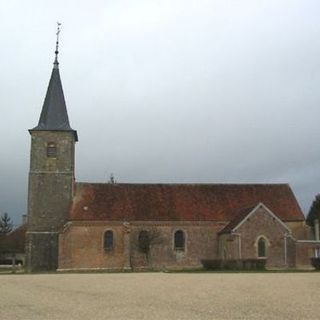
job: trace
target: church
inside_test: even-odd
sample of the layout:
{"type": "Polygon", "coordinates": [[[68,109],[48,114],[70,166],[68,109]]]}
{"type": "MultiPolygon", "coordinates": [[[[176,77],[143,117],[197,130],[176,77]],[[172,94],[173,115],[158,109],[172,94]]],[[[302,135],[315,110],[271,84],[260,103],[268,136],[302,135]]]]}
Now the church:
{"type": "Polygon", "coordinates": [[[305,217],[289,185],[285,184],[137,184],[117,183],[113,181],[109,183],[82,183],[76,181],[74,170],[75,164],[75,145],[78,140],[77,131],[70,126],[59,70],[57,41],[54,64],[38,125],[29,131],[31,138],[31,148],[28,195],[28,220],[26,236],[26,271],[31,272],[43,271],[94,270],[155,270],[200,268],[203,260],[228,259],[261,259],[266,261],[266,266],[270,268],[303,268],[310,267],[310,258],[320,253],[319,232],[313,232],[305,223],[305,217]]]}

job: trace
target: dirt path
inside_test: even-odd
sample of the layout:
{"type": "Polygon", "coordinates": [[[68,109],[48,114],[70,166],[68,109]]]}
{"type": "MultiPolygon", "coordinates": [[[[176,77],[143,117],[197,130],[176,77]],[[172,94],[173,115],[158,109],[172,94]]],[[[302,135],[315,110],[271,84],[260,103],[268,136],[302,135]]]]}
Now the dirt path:
{"type": "Polygon", "coordinates": [[[7,320],[21,319],[25,320],[50,319],[64,319],[68,320],[79,319],[149,319],[153,320],[176,319],[199,319],[203,320],[210,319],[300,319],[320,319],[320,273],[234,274],[211,274],[140,273],[134,274],[61,274],[39,275],[0,275],[0,320],[7,320]]]}

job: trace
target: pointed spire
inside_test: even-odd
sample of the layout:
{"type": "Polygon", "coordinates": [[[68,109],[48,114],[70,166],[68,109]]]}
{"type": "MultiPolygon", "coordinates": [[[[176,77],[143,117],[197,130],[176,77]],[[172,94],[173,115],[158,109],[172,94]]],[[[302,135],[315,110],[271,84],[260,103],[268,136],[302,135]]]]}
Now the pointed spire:
{"type": "Polygon", "coordinates": [[[77,140],[77,132],[70,127],[67,110],[65,102],[63,90],[59,72],[58,53],[60,27],[61,23],[58,22],[56,47],[54,64],[46,95],[42,109],[38,125],[29,131],[72,131],[74,134],[76,142],[77,140]]]}

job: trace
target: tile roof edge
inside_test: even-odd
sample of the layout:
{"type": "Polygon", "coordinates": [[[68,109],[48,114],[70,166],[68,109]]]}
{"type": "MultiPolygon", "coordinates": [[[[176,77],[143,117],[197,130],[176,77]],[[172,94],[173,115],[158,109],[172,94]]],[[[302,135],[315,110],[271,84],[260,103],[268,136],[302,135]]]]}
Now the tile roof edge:
{"type": "Polygon", "coordinates": [[[290,188],[291,189],[290,185],[287,183],[161,183],[136,182],[119,182],[114,183],[106,182],[80,182],[76,181],[76,185],[111,185],[118,186],[116,185],[123,186],[176,186],[286,186],[290,188]]]}

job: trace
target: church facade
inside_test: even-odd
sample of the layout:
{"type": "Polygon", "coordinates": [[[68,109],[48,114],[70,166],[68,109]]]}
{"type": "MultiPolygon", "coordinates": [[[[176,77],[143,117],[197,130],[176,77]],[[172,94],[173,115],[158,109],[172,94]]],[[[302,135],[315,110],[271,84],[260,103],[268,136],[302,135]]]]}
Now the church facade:
{"type": "Polygon", "coordinates": [[[306,226],[304,216],[290,187],[286,184],[167,184],[83,183],[76,182],[74,173],[75,157],[75,144],[78,140],[77,132],[70,127],[59,71],[57,53],[38,125],[29,131],[31,136],[31,151],[28,198],[28,224],[26,236],[26,267],[29,272],[55,270],[135,270],[201,267],[201,260],[216,259],[264,259],[270,268],[309,267],[311,258],[320,250],[320,240],[314,239],[313,232],[306,226]]]}

